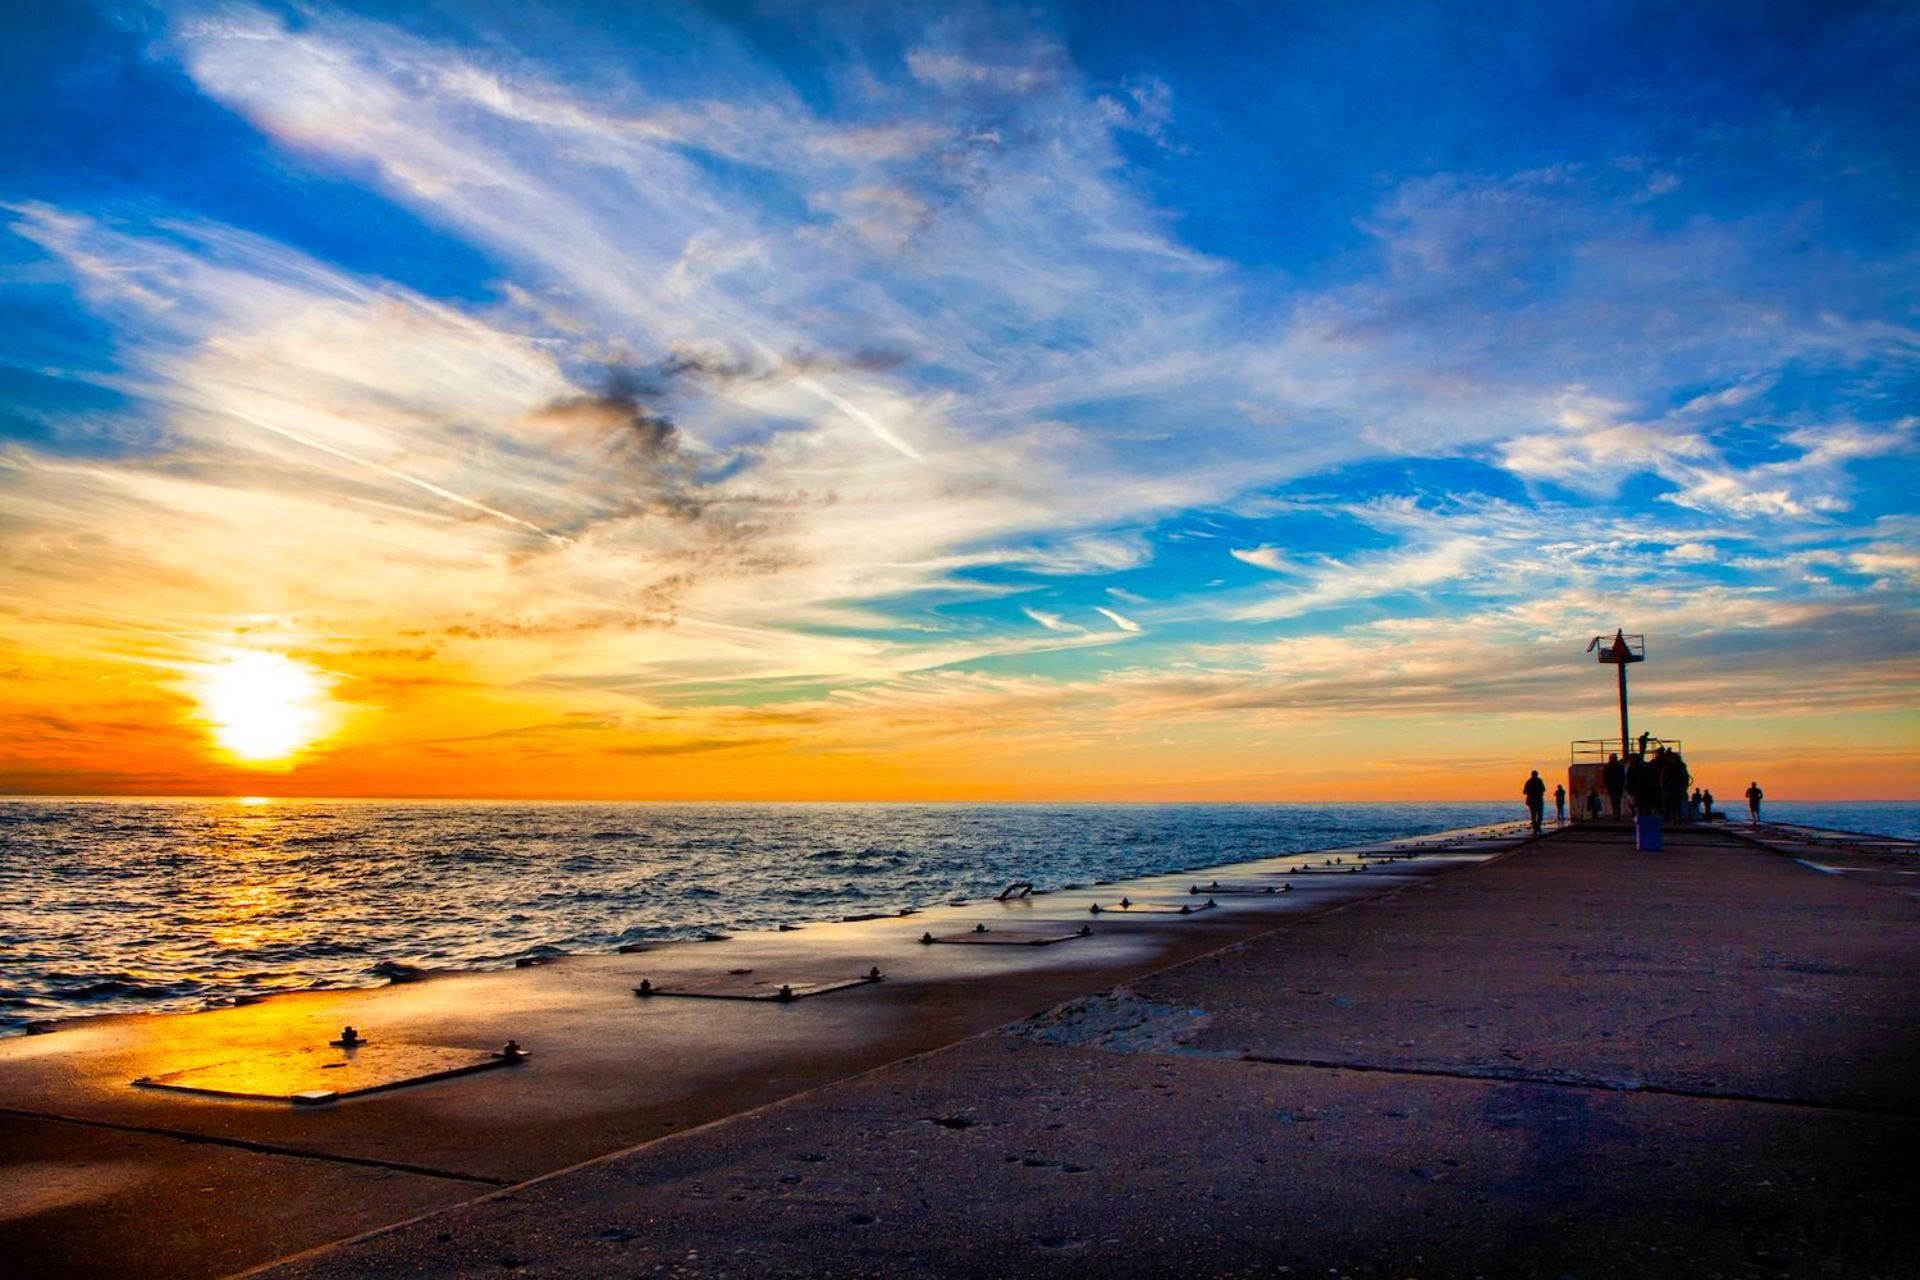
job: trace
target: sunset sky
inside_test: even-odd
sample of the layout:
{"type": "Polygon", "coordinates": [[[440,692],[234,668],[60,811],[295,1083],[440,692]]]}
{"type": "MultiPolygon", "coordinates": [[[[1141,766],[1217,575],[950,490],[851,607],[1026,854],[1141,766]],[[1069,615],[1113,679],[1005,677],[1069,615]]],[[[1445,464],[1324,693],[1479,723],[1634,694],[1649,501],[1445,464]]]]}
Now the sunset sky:
{"type": "Polygon", "coordinates": [[[1616,726],[1612,674],[1582,651],[1596,633],[1645,632],[1634,728],[1684,740],[1697,773],[1727,799],[1757,776],[1773,798],[1920,798],[1919,489],[1920,9],[1910,5],[1085,4],[417,3],[10,6],[0,82],[0,791],[785,799],[1502,799],[1616,726]]]}

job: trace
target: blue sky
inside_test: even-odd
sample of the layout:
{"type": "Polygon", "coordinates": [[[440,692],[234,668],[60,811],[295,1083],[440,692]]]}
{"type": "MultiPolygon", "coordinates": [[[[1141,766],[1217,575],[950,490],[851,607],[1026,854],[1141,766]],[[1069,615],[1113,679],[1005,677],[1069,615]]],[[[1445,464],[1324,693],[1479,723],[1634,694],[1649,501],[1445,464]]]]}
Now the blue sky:
{"type": "MultiPolygon", "coordinates": [[[[1619,623],[1653,636],[1667,717],[1741,764],[1782,763],[1808,735],[1892,792],[1920,787],[1915,758],[1915,90],[1920,16],[1909,6],[1202,5],[1171,18],[1165,5],[43,5],[15,21],[0,73],[0,551],[11,567],[0,643],[22,674],[66,653],[151,691],[157,715],[191,723],[195,673],[251,645],[308,663],[338,695],[342,727],[303,767],[364,779],[432,720],[562,761],[572,751],[738,758],[745,773],[817,778],[886,761],[886,790],[1012,794],[1039,771],[1063,794],[1376,794],[1467,711],[1484,727],[1476,769],[1607,728],[1579,648],[1619,623]]],[[[84,765],[106,730],[79,714],[10,762],[18,786],[193,785],[163,769],[84,765]]]]}

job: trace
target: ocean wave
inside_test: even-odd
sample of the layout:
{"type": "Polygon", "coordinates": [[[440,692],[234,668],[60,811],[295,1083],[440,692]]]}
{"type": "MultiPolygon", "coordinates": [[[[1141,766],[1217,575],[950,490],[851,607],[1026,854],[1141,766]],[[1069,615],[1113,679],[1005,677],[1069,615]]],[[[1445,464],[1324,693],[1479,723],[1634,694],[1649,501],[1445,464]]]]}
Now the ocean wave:
{"type": "Polygon", "coordinates": [[[1015,879],[1055,888],[1514,818],[1508,805],[1304,806],[633,805],[553,806],[283,802],[243,809],[224,801],[93,802],[0,801],[0,941],[7,957],[0,1025],[15,1031],[44,1018],[132,1010],[192,1008],[263,990],[366,985],[389,980],[379,966],[481,967],[509,965],[520,958],[806,923],[991,893],[1015,879]]]}
{"type": "Polygon", "coordinates": [[[106,1000],[124,999],[145,1002],[200,994],[206,990],[205,983],[189,978],[160,980],[123,973],[119,974],[69,978],[62,975],[49,975],[45,999],[56,1004],[73,1003],[83,1005],[106,1000]]]}

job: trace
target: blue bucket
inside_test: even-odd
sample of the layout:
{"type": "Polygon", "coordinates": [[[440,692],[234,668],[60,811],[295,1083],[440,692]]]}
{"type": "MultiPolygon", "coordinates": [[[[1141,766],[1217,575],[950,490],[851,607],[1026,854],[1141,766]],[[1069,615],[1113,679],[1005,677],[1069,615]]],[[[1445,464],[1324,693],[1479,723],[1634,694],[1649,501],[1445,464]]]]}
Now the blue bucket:
{"type": "Polygon", "coordinates": [[[1637,816],[1634,820],[1636,835],[1636,850],[1656,853],[1662,849],[1662,819],[1659,814],[1637,816]]]}

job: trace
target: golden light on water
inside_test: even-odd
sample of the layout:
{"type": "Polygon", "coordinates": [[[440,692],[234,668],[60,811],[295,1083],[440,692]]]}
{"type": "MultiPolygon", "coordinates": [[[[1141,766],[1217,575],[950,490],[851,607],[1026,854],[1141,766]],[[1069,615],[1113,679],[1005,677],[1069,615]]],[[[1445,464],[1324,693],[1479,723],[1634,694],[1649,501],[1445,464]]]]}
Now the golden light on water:
{"type": "Polygon", "coordinates": [[[224,754],[245,765],[268,766],[285,763],[323,737],[333,725],[334,709],[329,694],[332,681],[320,670],[283,654],[246,650],[202,669],[194,691],[212,737],[224,754]]]}

